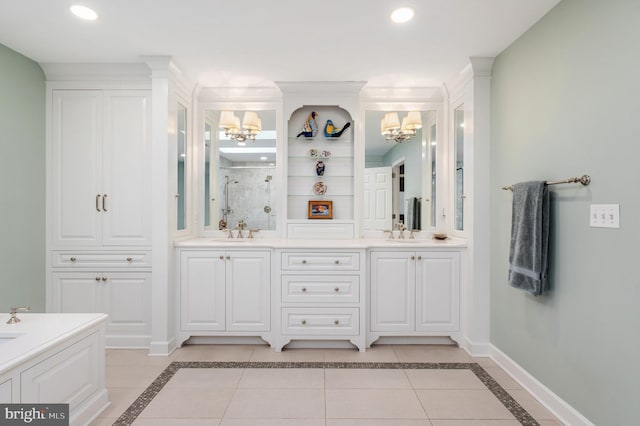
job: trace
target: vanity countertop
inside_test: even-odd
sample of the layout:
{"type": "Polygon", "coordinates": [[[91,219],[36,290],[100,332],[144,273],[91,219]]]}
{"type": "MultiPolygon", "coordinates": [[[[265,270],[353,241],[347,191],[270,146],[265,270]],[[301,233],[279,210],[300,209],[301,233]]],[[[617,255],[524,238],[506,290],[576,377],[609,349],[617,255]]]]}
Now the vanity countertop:
{"type": "Polygon", "coordinates": [[[305,239],[254,238],[250,239],[235,239],[207,237],[175,241],[174,246],[178,248],[234,248],[261,248],[284,249],[365,249],[381,248],[392,249],[406,249],[463,248],[467,246],[466,240],[452,237],[442,240],[428,238],[404,239],[378,239],[374,238],[337,240],[305,239]]]}
{"type": "Polygon", "coordinates": [[[0,375],[30,359],[35,357],[56,345],[78,334],[107,320],[108,316],[103,314],[28,313],[19,312],[18,317],[21,321],[16,324],[7,324],[11,314],[5,313],[0,313],[0,375]]]}

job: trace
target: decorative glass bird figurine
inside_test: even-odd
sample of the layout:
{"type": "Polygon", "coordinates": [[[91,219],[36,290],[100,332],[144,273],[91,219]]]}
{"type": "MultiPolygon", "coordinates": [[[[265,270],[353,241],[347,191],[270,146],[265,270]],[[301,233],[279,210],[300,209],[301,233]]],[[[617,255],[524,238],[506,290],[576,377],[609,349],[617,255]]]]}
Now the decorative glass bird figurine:
{"type": "Polygon", "coordinates": [[[344,131],[350,127],[351,123],[349,122],[348,122],[344,125],[342,129],[338,129],[333,123],[332,120],[328,119],[326,123],[324,129],[324,134],[326,137],[337,138],[341,136],[344,131]]]}
{"type": "Polygon", "coordinates": [[[308,138],[315,137],[318,131],[318,127],[315,118],[319,115],[313,110],[309,115],[303,126],[301,131],[296,137],[304,136],[308,138]]]}

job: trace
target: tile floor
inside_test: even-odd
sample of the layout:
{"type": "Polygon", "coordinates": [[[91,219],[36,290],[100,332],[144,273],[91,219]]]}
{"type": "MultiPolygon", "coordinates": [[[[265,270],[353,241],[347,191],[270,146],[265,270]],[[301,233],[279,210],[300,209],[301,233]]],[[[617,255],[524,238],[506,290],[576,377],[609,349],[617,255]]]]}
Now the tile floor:
{"type": "MultiPolygon", "coordinates": [[[[493,395],[471,370],[423,370],[302,368],[297,369],[247,368],[180,368],[132,424],[142,425],[293,426],[513,426],[520,424],[501,402],[493,395]]],[[[557,426],[562,424],[529,394],[488,358],[472,358],[461,349],[442,345],[376,346],[364,353],[343,349],[293,349],[276,353],[266,346],[242,345],[190,345],[180,349],[168,357],[148,357],[145,350],[107,350],[107,375],[106,380],[111,404],[92,425],[111,425],[172,361],[314,362],[363,362],[478,363],[542,426],[557,426]]]]}

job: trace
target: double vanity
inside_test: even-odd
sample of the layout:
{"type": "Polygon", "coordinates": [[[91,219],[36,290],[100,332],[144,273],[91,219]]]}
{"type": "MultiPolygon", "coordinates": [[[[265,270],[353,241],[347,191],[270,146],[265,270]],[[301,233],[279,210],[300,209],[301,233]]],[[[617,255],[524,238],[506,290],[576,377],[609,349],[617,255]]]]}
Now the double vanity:
{"type": "Polygon", "coordinates": [[[248,239],[199,238],[175,243],[179,282],[179,344],[194,336],[259,336],[278,351],[293,341],[325,341],[348,341],[362,352],[381,337],[409,338],[416,337],[447,336],[458,342],[460,334],[460,275],[466,244],[463,240],[398,239],[309,240],[253,238],[248,239]]]}

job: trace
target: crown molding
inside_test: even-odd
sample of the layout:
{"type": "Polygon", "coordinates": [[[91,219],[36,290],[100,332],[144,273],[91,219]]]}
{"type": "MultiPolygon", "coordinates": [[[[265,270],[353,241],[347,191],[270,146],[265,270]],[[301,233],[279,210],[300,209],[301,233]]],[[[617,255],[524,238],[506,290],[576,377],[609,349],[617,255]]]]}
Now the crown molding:
{"type": "Polygon", "coordinates": [[[441,87],[364,87],[360,93],[360,100],[363,102],[441,102],[443,99],[441,87]]]}
{"type": "Polygon", "coordinates": [[[149,67],[144,63],[41,63],[40,65],[44,71],[47,81],[148,81],[150,77],[149,67]]]}

